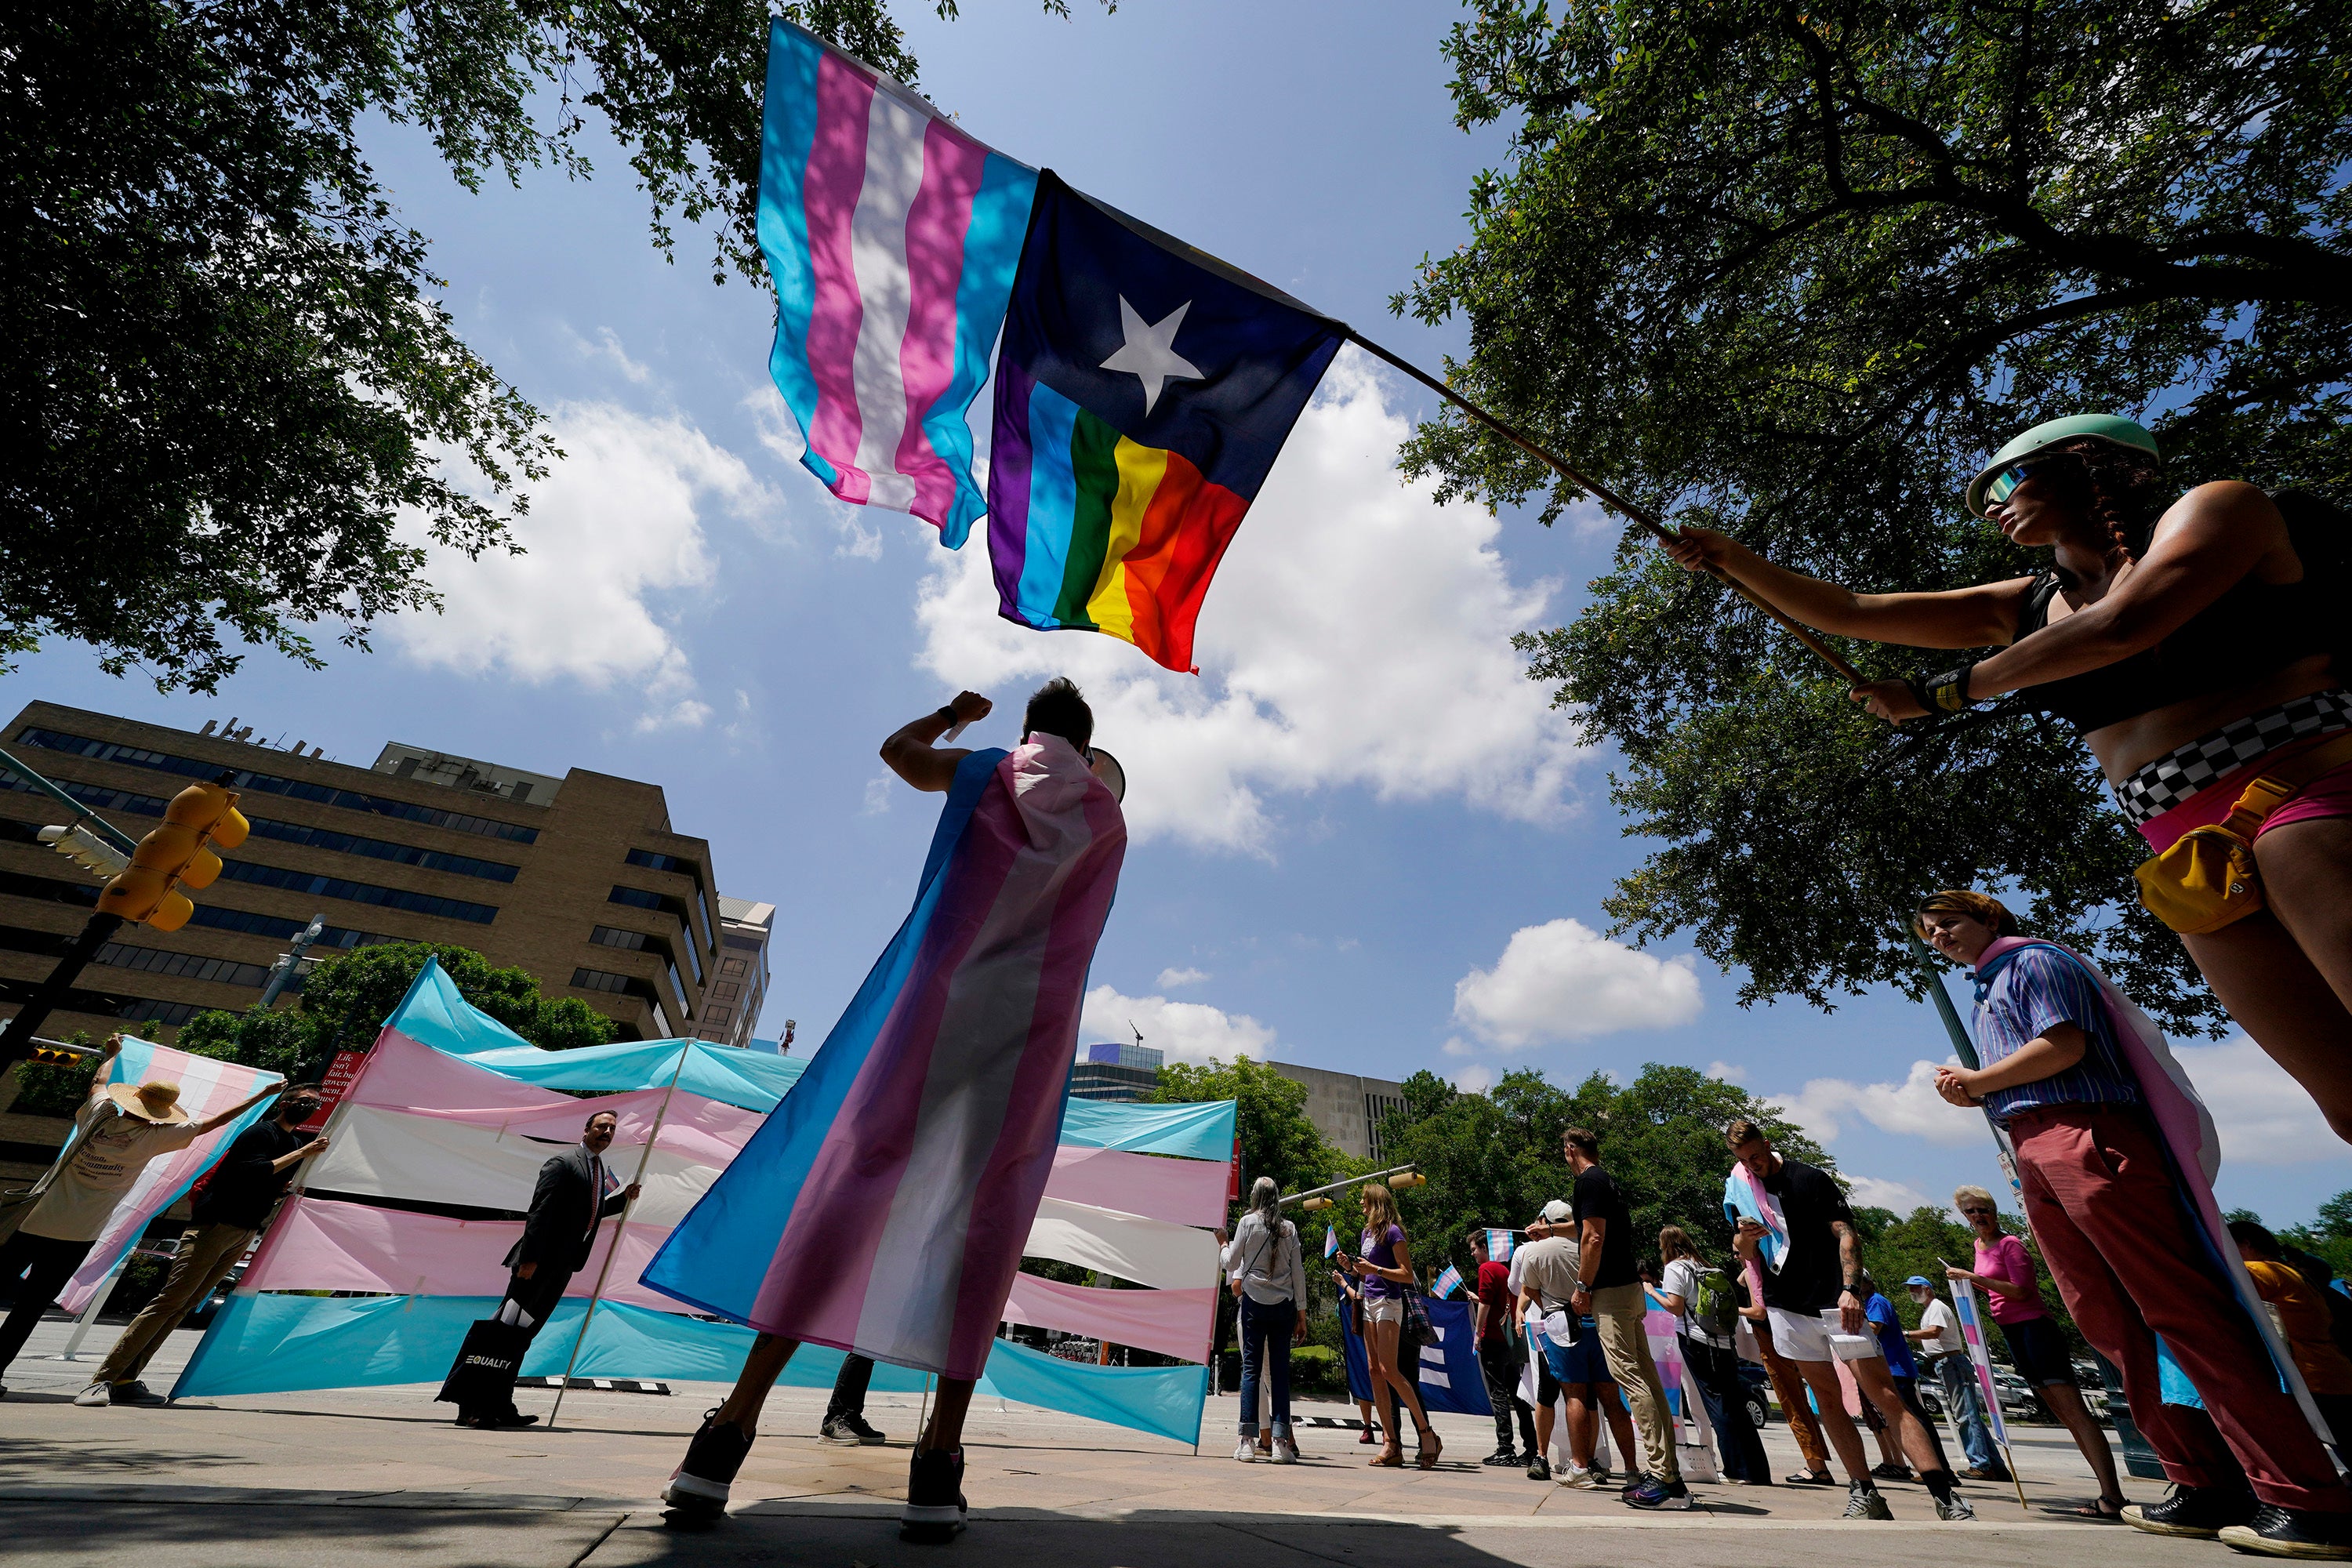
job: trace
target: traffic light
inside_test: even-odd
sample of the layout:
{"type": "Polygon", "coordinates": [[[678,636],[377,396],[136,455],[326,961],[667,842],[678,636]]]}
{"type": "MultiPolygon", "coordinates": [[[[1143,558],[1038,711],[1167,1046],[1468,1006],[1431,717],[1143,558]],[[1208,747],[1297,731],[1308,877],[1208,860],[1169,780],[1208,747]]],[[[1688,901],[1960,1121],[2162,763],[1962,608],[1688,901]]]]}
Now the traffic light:
{"type": "Polygon", "coordinates": [[[1392,1192],[1415,1189],[1426,1185],[1427,1178],[1419,1173],[1407,1171],[1390,1177],[1388,1184],[1392,1192]]]}
{"type": "Polygon", "coordinates": [[[42,1065],[66,1065],[85,1063],[97,1053],[93,1048],[77,1047],[59,1042],[37,1040],[27,1059],[42,1065]]]}
{"type": "Polygon", "coordinates": [[[37,837],[100,878],[110,878],[123,871],[129,864],[129,857],[80,823],[68,825],[41,827],[37,837]]]}
{"type": "Polygon", "coordinates": [[[184,925],[194,910],[192,902],[177,889],[179,886],[200,889],[210,886],[221,873],[222,862],[206,846],[235,848],[245,841],[250,826],[236,807],[238,793],[215,784],[193,784],[173,798],[164,812],[164,826],[148,833],[137,845],[127,866],[100,893],[97,910],[170,932],[184,925]]]}

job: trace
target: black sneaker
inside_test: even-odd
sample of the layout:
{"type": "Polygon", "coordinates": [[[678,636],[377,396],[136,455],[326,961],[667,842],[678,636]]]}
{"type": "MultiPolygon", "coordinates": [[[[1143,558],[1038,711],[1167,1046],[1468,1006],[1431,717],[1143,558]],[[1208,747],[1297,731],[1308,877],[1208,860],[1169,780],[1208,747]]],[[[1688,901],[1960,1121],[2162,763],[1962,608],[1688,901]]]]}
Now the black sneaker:
{"type": "Polygon", "coordinates": [[[2219,1540],[2233,1549],[2244,1552],[2308,1560],[2352,1560],[2352,1516],[2283,1508],[2263,1503],[2257,1507],[2249,1523],[2228,1525],[2218,1531],[2219,1540]]]}
{"type": "Polygon", "coordinates": [[[2248,1524],[2257,1509],[2252,1493],[2236,1488],[2200,1488],[2174,1483],[2162,1501],[2149,1505],[2126,1505],[2120,1514],[2125,1523],[2155,1534],[2215,1540],[2224,1527],[2248,1524]]]}
{"type": "Polygon", "coordinates": [[[142,1381],[135,1380],[115,1384],[110,1390],[110,1404],[118,1405],[160,1406],[168,1403],[166,1397],[153,1392],[142,1381]]]}
{"type": "Polygon", "coordinates": [[[1638,1471],[1632,1474],[1630,1479],[1620,1489],[1621,1500],[1630,1501],[1643,1487],[1651,1479],[1646,1472],[1638,1471]]]}
{"type": "Polygon", "coordinates": [[[712,1409],[691,1440],[687,1456],[670,1479],[662,1497],[667,1505],[683,1513],[710,1515],[724,1513],[731,1485],[752,1443],[752,1437],[732,1424],[717,1422],[717,1408],[712,1409]]]}
{"type": "Polygon", "coordinates": [[[900,1522],[900,1539],[912,1543],[945,1544],[966,1527],[969,1508],[960,1488],[965,1462],[961,1447],[953,1450],[918,1450],[911,1456],[908,1486],[900,1522]]]}
{"type": "Polygon", "coordinates": [[[820,1437],[829,1442],[864,1446],[884,1446],[887,1442],[886,1436],[867,1423],[860,1414],[828,1418],[821,1427],[820,1437]]]}
{"type": "Polygon", "coordinates": [[[1484,1466],[1498,1468],[1521,1468],[1525,1462],[1513,1448],[1503,1447],[1485,1458],[1481,1462],[1484,1466]]]}
{"type": "Polygon", "coordinates": [[[1525,1470],[1528,1479],[1549,1482],[1553,1477],[1547,1458],[1538,1453],[1528,1457],[1525,1470]]]}

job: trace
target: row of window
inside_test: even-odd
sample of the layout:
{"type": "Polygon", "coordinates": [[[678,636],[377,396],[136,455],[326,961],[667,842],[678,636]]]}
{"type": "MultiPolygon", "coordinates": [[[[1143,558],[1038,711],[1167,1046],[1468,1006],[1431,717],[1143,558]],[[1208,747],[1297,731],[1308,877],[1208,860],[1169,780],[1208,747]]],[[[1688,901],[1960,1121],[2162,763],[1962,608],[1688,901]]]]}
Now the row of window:
{"type": "Polygon", "coordinates": [[[150,1022],[168,1026],[184,1025],[197,1013],[209,1010],[201,1005],[135,998],[121,1008],[116,1016],[127,1021],[150,1022]]]}
{"type": "Polygon", "coordinates": [[[688,939],[684,944],[698,987],[704,983],[705,976],[700,955],[684,904],[673,896],[616,884],[608,894],[608,902],[671,915],[685,931],[688,939]]]}
{"type": "Polygon", "coordinates": [[[661,938],[635,931],[599,925],[593,928],[589,937],[592,942],[620,950],[653,952],[664,962],[674,994],[684,1003],[687,992],[675,964],[670,943],[661,938]]]}
{"type": "MultiPolygon", "coordinates": [[[[307,921],[200,903],[188,924],[289,941],[306,928],[307,921]]],[[[407,939],[327,925],[314,942],[313,947],[352,949],[407,939]]]]}
{"type": "Polygon", "coordinates": [[[318,896],[334,898],[483,924],[492,923],[499,912],[495,907],[246,861],[226,862],[221,878],[318,896]]]}
{"type": "Polygon", "coordinates": [[[698,863],[682,857],[633,847],[625,853],[626,863],[667,871],[688,877],[694,881],[700,924],[699,938],[702,944],[710,945],[713,942],[713,930],[707,892],[703,886],[701,872],[698,863]]]}
{"type": "MultiPolygon", "coordinates": [[[[230,785],[242,791],[277,795],[523,844],[534,844],[539,834],[535,828],[246,770],[237,770],[230,785]]],[[[105,762],[148,768],[208,781],[222,773],[222,764],[29,727],[16,737],[18,742],[105,762]]]]}
{"type": "Polygon", "coordinates": [[[268,968],[233,960],[175,952],[110,942],[99,948],[93,962],[114,967],[215,983],[257,990],[267,983],[268,968]]]}

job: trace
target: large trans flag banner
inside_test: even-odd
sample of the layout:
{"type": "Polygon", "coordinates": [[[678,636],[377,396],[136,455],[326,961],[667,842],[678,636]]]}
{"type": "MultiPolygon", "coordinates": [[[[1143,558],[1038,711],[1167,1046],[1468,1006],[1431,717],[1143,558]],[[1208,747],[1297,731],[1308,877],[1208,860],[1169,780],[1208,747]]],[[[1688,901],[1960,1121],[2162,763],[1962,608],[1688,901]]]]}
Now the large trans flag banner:
{"type": "MultiPolygon", "coordinates": [[[[270,1110],[266,1102],[184,1148],[149,1161],[119,1203],[88,1256],[57,1299],[60,1308],[70,1314],[81,1312],[151,1224],[181,1197],[225,1153],[236,1138],[270,1110]]],[[[127,1037],[92,1089],[98,1093],[110,1083],[139,1084],[161,1079],[180,1085],[180,1101],[193,1120],[200,1121],[245,1100],[265,1085],[281,1081],[279,1074],[127,1037]]]]}
{"type": "MultiPolygon", "coordinates": [[[[579,1336],[586,1297],[609,1251],[616,1256],[574,1372],[582,1376],[731,1381],[751,1339],[748,1330],[698,1319],[638,1280],[651,1257],[808,1068],[807,1058],[772,1058],[698,1041],[635,1042],[562,1052],[540,1051],[467,1005],[438,967],[428,964],[383,1032],[331,1124],[331,1150],[309,1169],[173,1392],[214,1395],[440,1381],[469,1324],[492,1310],[508,1276],[499,1260],[519,1232],[540,1163],[575,1139],[593,1110],[619,1113],[614,1167],[633,1172],[659,1117],[641,1197],[624,1226],[611,1223],[524,1363],[526,1375],[560,1375],[579,1336]]],[[[1004,1319],[1205,1363],[1214,1305],[1215,1247],[1205,1230],[1222,1218],[1234,1118],[1234,1103],[1161,1105],[1072,1103],[1025,1252],[1164,1288],[1108,1289],[1018,1276],[1004,1319]]],[[[982,1387],[999,1395],[1191,1442],[1197,1433],[1206,1372],[1202,1365],[1133,1370],[1074,1364],[1007,1342],[992,1344],[982,1387]]],[[[782,1381],[794,1386],[829,1386],[841,1363],[839,1352],[805,1346],[782,1381]]],[[[876,1386],[914,1392],[921,1374],[883,1365],[876,1386]]]]}
{"type": "Polygon", "coordinates": [[[1036,184],[1036,172],[992,151],[957,128],[919,95],[789,22],[772,21],[757,229],[779,300],[771,375],[806,437],[803,463],[842,500],[909,511],[939,526],[944,544],[959,548],[985,506],[971,472],[973,440],[965,413],[984,380],[1013,281],[1036,184]]]}
{"type": "MultiPolygon", "coordinates": [[[[913,909],[799,1081],[734,1165],[655,1258],[645,1283],[696,1309],[770,1332],[958,1379],[980,1375],[1052,1173],[1087,972],[1115,891],[1127,837],[1118,801],[1066,739],[1039,733],[1013,751],[977,750],[960,763],[933,838],[913,909]]],[[[1186,1279],[1108,1270],[1154,1286],[1214,1286],[1213,1263],[1186,1279]]]]}

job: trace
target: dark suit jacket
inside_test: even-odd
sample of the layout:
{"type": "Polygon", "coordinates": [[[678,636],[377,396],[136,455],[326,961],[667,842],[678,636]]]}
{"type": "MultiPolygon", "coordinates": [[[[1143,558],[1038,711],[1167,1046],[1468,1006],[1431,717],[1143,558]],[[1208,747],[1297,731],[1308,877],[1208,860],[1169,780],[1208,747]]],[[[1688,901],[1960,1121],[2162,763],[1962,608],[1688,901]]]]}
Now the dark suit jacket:
{"type": "Polygon", "coordinates": [[[545,1161],[539,1173],[522,1236],[501,1261],[509,1269],[527,1262],[570,1275],[583,1266],[592,1252],[597,1223],[604,1217],[620,1213],[625,1204],[624,1190],[617,1187],[599,1202],[591,1186],[592,1157],[584,1146],[576,1145],[545,1161]]]}

